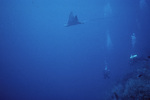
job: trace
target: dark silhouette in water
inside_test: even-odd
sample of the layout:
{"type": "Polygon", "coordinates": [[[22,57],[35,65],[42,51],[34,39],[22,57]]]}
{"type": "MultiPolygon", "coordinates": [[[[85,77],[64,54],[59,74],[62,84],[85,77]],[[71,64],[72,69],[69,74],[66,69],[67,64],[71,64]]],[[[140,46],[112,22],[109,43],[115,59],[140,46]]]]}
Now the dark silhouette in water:
{"type": "Polygon", "coordinates": [[[79,23],[78,17],[73,15],[73,12],[70,12],[69,19],[68,18],[68,23],[65,25],[66,27],[79,24],[84,24],[80,22],[79,23]]]}

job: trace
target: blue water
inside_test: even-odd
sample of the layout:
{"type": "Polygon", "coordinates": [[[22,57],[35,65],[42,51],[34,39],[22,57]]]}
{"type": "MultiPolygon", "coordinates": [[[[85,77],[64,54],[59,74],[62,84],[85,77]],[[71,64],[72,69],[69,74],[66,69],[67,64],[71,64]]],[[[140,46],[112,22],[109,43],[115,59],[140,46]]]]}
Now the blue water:
{"type": "Polygon", "coordinates": [[[0,0],[0,100],[105,100],[105,98],[109,96],[111,89],[116,82],[122,78],[122,76],[130,70],[129,61],[131,53],[135,53],[141,56],[146,56],[150,55],[150,13],[150,0],[123,0],[125,1],[117,0],[0,0]],[[79,20],[85,24],[77,25],[68,27],[64,27],[68,20],[68,16],[71,11],[76,15],[78,15],[79,20]],[[106,63],[111,72],[110,79],[103,79],[103,73],[106,63]],[[132,49],[131,36],[134,32],[136,35],[136,43],[134,49],[132,49]]]}

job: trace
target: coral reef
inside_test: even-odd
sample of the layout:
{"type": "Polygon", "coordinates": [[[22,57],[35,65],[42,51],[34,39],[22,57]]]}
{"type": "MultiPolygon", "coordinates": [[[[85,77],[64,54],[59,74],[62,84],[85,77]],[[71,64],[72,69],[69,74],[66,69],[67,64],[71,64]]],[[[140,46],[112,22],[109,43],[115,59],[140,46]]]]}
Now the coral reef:
{"type": "Polygon", "coordinates": [[[117,85],[113,87],[112,92],[112,97],[110,97],[114,100],[150,100],[150,69],[146,64],[144,68],[144,64],[143,66],[139,68],[139,67],[133,72],[124,77],[123,80],[117,84],[117,85]]]}

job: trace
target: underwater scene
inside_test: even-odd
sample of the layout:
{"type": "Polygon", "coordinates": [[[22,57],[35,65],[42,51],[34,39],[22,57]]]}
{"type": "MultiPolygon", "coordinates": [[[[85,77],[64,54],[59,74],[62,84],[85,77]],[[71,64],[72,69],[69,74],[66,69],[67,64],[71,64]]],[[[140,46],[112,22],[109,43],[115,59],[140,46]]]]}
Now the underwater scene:
{"type": "Polygon", "coordinates": [[[0,100],[150,100],[150,0],[0,0],[0,100]]]}

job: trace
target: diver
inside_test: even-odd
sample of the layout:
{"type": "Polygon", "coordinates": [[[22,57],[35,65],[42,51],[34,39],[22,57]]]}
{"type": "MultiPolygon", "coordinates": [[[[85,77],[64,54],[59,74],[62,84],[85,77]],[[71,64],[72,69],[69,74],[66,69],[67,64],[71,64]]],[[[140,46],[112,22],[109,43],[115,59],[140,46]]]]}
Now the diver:
{"type": "Polygon", "coordinates": [[[107,66],[106,64],[103,74],[104,75],[104,79],[109,79],[110,77],[110,71],[107,66]]]}
{"type": "Polygon", "coordinates": [[[130,59],[135,58],[138,56],[134,53],[136,53],[135,47],[136,41],[136,37],[134,32],[131,36],[132,48],[132,53],[130,57],[130,59]],[[132,55],[133,54],[135,55],[132,55]]]}
{"type": "Polygon", "coordinates": [[[131,66],[144,67],[148,67],[149,69],[150,65],[149,64],[150,60],[150,56],[144,57],[136,55],[131,55],[130,58],[130,64],[131,66]]]}
{"type": "Polygon", "coordinates": [[[138,63],[136,62],[140,59],[139,58],[136,54],[134,55],[131,54],[130,59],[130,65],[134,65],[136,63],[138,63]]]}
{"type": "Polygon", "coordinates": [[[136,39],[135,33],[134,32],[131,36],[132,44],[132,48],[134,48],[135,47],[136,39]]]}

